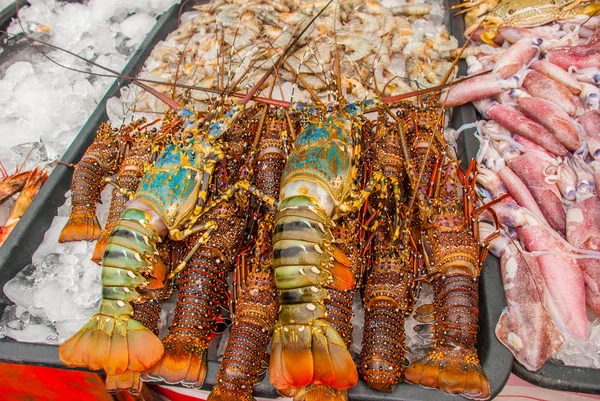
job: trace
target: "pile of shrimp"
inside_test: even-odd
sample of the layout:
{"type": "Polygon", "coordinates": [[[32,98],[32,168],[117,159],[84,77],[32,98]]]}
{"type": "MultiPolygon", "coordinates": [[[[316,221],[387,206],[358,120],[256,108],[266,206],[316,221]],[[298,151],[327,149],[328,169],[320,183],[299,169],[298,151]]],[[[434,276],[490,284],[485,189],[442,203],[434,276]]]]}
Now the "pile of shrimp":
{"type": "MultiPolygon", "coordinates": [[[[326,90],[330,85],[324,73],[334,71],[336,42],[340,52],[341,84],[349,101],[375,96],[372,88],[384,95],[395,95],[438,85],[450,67],[458,46],[457,40],[449,34],[441,20],[443,11],[439,2],[399,4],[405,2],[387,1],[392,4],[388,7],[378,0],[365,1],[349,1],[329,8],[300,40],[296,52],[290,55],[278,75],[280,90],[275,90],[271,98],[289,98],[293,94],[295,100],[309,100],[309,95],[304,88],[309,86],[325,101],[331,101],[332,94],[326,90]]],[[[246,1],[221,0],[194,7],[194,11],[183,15],[181,25],[154,49],[141,75],[144,79],[205,87],[224,87],[243,78],[249,88],[272,64],[278,53],[296,33],[296,28],[309,19],[325,5],[325,1],[305,2],[258,0],[246,1]]],[[[150,85],[162,92],[186,103],[198,110],[205,110],[209,107],[211,95],[202,91],[179,88],[174,92],[170,85],[150,85]]],[[[140,112],[147,111],[159,112],[166,111],[165,106],[153,96],[135,88],[133,96],[126,96],[126,107],[140,112]]],[[[122,119],[117,111],[115,117],[122,119]]]]}

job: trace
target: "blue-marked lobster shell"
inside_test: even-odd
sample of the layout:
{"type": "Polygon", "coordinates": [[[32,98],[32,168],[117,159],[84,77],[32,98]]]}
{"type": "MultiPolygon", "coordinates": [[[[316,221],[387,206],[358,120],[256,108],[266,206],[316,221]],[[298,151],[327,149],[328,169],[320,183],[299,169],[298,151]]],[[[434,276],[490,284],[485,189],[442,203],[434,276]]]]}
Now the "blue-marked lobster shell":
{"type": "Polygon", "coordinates": [[[344,340],[328,322],[325,301],[328,297],[328,288],[349,289],[354,287],[354,278],[348,257],[333,244],[334,238],[331,231],[334,221],[352,208],[354,185],[360,149],[356,135],[361,122],[353,117],[372,105],[373,101],[349,104],[338,112],[329,112],[304,104],[297,104],[293,107],[304,114],[305,123],[296,141],[283,172],[278,213],[275,218],[273,238],[275,278],[279,294],[280,312],[273,334],[270,367],[270,381],[282,393],[304,396],[310,392],[320,393],[317,398],[326,393],[332,394],[335,399],[344,399],[346,389],[355,385],[359,377],[344,340]]]}
{"type": "Polygon", "coordinates": [[[99,310],[83,328],[59,348],[59,355],[62,362],[69,366],[85,366],[91,369],[104,369],[108,375],[117,375],[127,371],[140,372],[146,370],[159,360],[163,353],[163,346],[158,338],[140,323],[133,319],[133,309],[130,302],[144,302],[144,290],[158,288],[164,285],[167,273],[165,265],[158,254],[157,245],[168,236],[176,240],[184,238],[187,234],[184,230],[192,228],[201,213],[208,195],[208,189],[215,166],[224,156],[220,138],[230,123],[244,107],[237,106],[228,111],[223,117],[212,123],[206,131],[197,130],[196,115],[185,108],[180,112],[181,140],[165,147],[153,167],[146,172],[134,197],[127,205],[108,241],[102,262],[103,297],[99,310]]]}

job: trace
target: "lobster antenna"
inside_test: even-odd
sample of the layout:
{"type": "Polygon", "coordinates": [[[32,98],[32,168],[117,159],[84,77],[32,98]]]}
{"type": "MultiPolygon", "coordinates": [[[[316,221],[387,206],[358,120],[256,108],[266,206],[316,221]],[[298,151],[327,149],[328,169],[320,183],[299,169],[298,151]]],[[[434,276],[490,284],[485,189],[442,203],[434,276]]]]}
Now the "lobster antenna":
{"type": "Polygon", "coordinates": [[[339,10],[339,2],[334,13],[334,39],[335,61],[336,87],[337,97],[337,101],[340,106],[343,106],[343,103],[345,103],[345,98],[343,98],[342,94],[341,73],[341,69],[339,53],[337,38],[337,14],[339,10]]]}
{"type": "MultiPolygon", "coordinates": [[[[286,66],[304,86],[307,90],[313,99],[316,104],[322,104],[322,102],[316,93],[300,75],[290,64],[287,60],[283,60],[286,66]]],[[[302,66],[302,63],[299,65],[302,66]]]]}
{"type": "Polygon", "coordinates": [[[327,4],[313,17],[305,27],[292,41],[284,50],[278,59],[258,82],[248,93],[242,100],[240,104],[244,105],[250,101],[254,95],[263,84],[273,72],[282,62],[290,51],[292,47],[296,45],[296,44],[303,35],[314,22],[327,8],[334,0],[329,0],[327,4]]]}

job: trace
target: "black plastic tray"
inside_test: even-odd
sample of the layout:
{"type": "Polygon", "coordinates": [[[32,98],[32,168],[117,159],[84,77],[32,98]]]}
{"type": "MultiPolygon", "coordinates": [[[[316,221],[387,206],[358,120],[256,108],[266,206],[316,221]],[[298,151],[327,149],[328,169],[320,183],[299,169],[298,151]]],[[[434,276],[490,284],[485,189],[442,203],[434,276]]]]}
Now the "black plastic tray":
{"type": "MultiPolygon", "coordinates": [[[[17,5],[16,0],[15,2],[7,6],[3,9],[0,9],[0,29],[4,30],[12,18],[16,15],[17,9],[17,5]]],[[[18,6],[20,8],[28,4],[26,1],[19,1],[18,6]]]]}
{"type": "MultiPolygon", "coordinates": [[[[33,254],[41,243],[46,232],[57,212],[57,208],[64,203],[64,195],[69,189],[73,169],[58,164],[15,229],[0,250],[0,285],[2,286],[30,262],[33,254]]],[[[508,379],[512,363],[512,354],[499,343],[494,334],[494,327],[505,304],[497,259],[490,258],[483,271],[480,287],[480,321],[481,329],[478,341],[478,349],[484,370],[490,381],[492,398],[498,394],[508,379]]],[[[46,366],[66,369],[59,360],[57,347],[52,345],[22,343],[6,338],[0,340],[0,361],[15,363],[46,366]]],[[[400,384],[393,393],[384,393],[373,391],[361,380],[350,392],[349,398],[354,401],[365,400],[455,400],[460,399],[435,390],[431,390],[408,384],[400,384]]],[[[61,160],[66,163],[77,163],[91,142],[98,125],[107,119],[105,108],[106,99],[118,95],[120,86],[125,85],[126,81],[118,80],[109,90],[61,160]]],[[[164,14],[124,70],[123,74],[136,75],[155,44],[176,28],[179,7],[175,6],[164,14]]],[[[456,110],[453,125],[458,127],[465,122],[475,121],[474,110],[464,107],[456,110]]],[[[266,379],[255,387],[255,396],[267,398],[277,398],[277,393],[266,379]]],[[[219,362],[209,360],[208,373],[203,389],[210,389],[215,382],[219,362]]],[[[461,155],[470,156],[474,148],[468,141],[461,145],[461,155]]],[[[0,299],[0,311],[10,303],[1,292],[0,299]]],[[[458,21],[447,16],[446,22],[450,28],[458,21]]]]}
{"type": "MultiPolygon", "coordinates": [[[[600,394],[600,369],[572,367],[551,360],[545,363],[538,371],[534,372],[528,370],[521,364],[515,360],[513,366],[512,371],[519,377],[528,382],[541,387],[559,390],[585,393],[600,394]]],[[[459,155],[462,160],[467,160],[475,155],[479,147],[479,142],[474,138],[473,134],[474,130],[466,130],[463,134],[461,139],[463,140],[459,149],[459,155]],[[460,153],[461,149],[464,153],[460,153]]],[[[473,106],[469,104],[461,107],[457,109],[457,115],[454,121],[461,119],[466,123],[475,121],[481,118],[473,106]]],[[[464,43],[464,19],[456,17],[452,26],[452,34],[459,39],[459,43],[464,43]]],[[[450,4],[457,4],[460,2],[455,0],[450,0],[450,4]]],[[[452,124],[457,128],[460,124],[452,124]]]]}

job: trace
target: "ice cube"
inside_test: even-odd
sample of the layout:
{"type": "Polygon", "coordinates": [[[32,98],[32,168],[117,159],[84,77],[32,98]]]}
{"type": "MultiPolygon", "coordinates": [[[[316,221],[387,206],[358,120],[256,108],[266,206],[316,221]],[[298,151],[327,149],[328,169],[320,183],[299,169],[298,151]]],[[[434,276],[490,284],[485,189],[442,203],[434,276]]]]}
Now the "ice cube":
{"type": "Polygon", "coordinates": [[[32,264],[29,264],[13,278],[4,285],[4,293],[14,303],[30,310],[39,312],[35,306],[34,299],[34,291],[36,272],[36,266],[32,264]]]}
{"type": "Polygon", "coordinates": [[[139,13],[132,15],[123,21],[120,25],[121,33],[131,39],[128,43],[129,46],[136,46],[140,44],[143,39],[156,23],[156,19],[145,13],[139,13]]]}
{"type": "Polygon", "coordinates": [[[4,76],[4,80],[5,80],[14,85],[15,85],[21,81],[26,77],[34,73],[33,65],[29,62],[25,61],[19,61],[11,65],[6,71],[4,76]]]}

